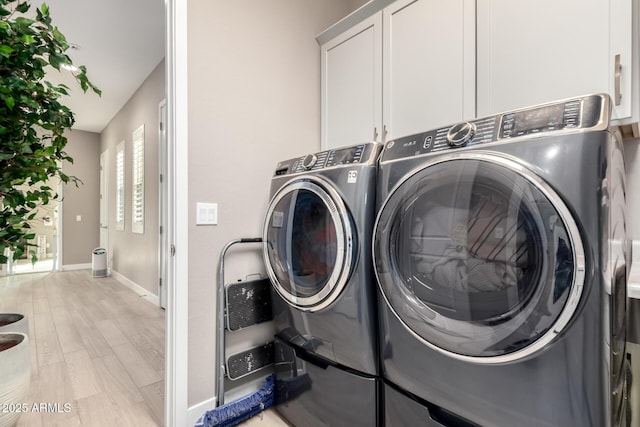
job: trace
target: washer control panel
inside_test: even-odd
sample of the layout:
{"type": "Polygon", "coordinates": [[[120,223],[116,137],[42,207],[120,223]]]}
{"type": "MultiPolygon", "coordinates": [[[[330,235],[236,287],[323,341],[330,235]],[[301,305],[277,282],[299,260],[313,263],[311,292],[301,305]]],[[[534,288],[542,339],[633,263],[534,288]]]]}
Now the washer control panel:
{"type": "Polygon", "coordinates": [[[281,162],[276,167],[275,175],[283,175],[320,170],[325,168],[375,162],[376,157],[380,149],[380,145],[376,143],[367,143],[338,149],[334,149],[311,154],[281,162]]]}
{"type": "Polygon", "coordinates": [[[447,140],[448,144],[452,147],[459,147],[464,146],[474,137],[475,133],[475,124],[468,122],[464,122],[459,124],[453,125],[449,130],[447,134],[447,140]]]}
{"type": "Polygon", "coordinates": [[[582,100],[576,100],[569,102],[505,114],[502,117],[502,121],[500,131],[500,138],[507,138],[516,137],[544,132],[551,132],[568,128],[576,128],[580,127],[582,100]]]}
{"type": "Polygon", "coordinates": [[[386,143],[381,159],[383,161],[456,149],[497,142],[504,142],[518,138],[533,138],[539,136],[549,136],[556,132],[570,132],[579,129],[603,130],[608,128],[609,122],[610,100],[607,95],[591,95],[584,97],[566,100],[523,109],[478,119],[392,140],[386,143]]]}
{"type": "Polygon", "coordinates": [[[317,155],[313,154],[310,154],[301,159],[300,164],[301,164],[303,169],[305,170],[309,170],[313,168],[317,163],[318,159],[317,155]]]}

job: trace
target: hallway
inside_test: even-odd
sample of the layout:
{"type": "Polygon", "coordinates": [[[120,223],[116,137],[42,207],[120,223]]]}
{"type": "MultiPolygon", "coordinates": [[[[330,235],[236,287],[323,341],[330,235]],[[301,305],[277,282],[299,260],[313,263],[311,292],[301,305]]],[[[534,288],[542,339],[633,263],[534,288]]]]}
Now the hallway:
{"type": "Polygon", "coordinates": [[[19,418],[18,426],[154,426],[163,425],[165,313],[112,278],[92,278],[90,270],[78,270],[67,272],[28,274],[0,277],[0,312],[25,314],[29,320],[29,335],[31,350],[31,388],[27,403],[30,410],[19,418]],[[33,408],[43,407],[41,412],[33,408]]]}

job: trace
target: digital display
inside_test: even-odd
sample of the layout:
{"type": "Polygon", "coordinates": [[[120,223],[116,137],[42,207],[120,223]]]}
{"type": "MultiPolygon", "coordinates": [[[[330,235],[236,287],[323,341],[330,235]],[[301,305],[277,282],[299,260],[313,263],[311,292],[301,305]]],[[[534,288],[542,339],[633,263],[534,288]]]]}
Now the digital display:
{"type": "Polygon", "coordinates": [[[333,158],[333,164],[342,164],[346,162],[349,163],[353,160],[356,154],[358,147],[354,147],[352,148],[339,150],[335,151],[333,158]]]}
{"type": "Polygon", "coordinates": [[[563,124],[564,114],[565,108],[564,104],[560,104],[516,113],[514,118],[513,131],[516,135],[519,132],[546,127],[558,126],[563,124]]]}

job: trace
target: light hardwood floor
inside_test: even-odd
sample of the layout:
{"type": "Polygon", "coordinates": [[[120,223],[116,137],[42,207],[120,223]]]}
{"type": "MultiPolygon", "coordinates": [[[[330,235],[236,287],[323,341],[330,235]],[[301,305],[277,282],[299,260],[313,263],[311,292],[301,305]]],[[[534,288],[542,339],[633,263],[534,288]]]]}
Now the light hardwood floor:
{"type": "Polygon", "coordinates": [[[162,426],[164,409],[164,369],[165,316],[163,311],[111,278],[92,278],[88,269],[68,272],[42,273],[0,277],[0,313],[20,313],[28,316],[31,357],[31,387],[26,406],[29,410],[21,415],[17,426],[88,426],[92,427],[133,426],[162,426]]]}

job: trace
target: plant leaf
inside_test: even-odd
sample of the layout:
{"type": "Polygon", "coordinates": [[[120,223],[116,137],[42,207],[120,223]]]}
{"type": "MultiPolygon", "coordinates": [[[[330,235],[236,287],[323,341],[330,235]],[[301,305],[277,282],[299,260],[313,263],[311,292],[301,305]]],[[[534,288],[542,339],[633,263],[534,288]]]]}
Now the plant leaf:
{"type": "Polygon", "coordinates": [[[36,42],[35,38],[32,35],[26,34],[21,37],[21,39],[22,41],[27,44],[32,44],[36,43],[36,42]]]}
{"type": "Polygon", "coordinates": [[[30,26],[36,22],[35,20],[21,16],[22,17],[17,17],[15,21],[16,24],[21,27],[26,28],[30,26]]]}
{"type": "Polygon", "coordinates": [[[12,47],[5,44],[1,45],[0,46],[0,55],[8,58],[15,50],[12,47]]]}
{"type": "Polygon", "coordinates": [[[29,10],[30,6],[28,3],[24,2],[22,3],[21,3],[16,7],[16,11],[21,13],[25,13],[29,10]]]}
{"type": "Polygon", "coordinates": [[[5,98],[5,103],[9,109],[13,109],[13,108],[15,105],[15,101],[13,97],[10,96],[5,98]]]}

